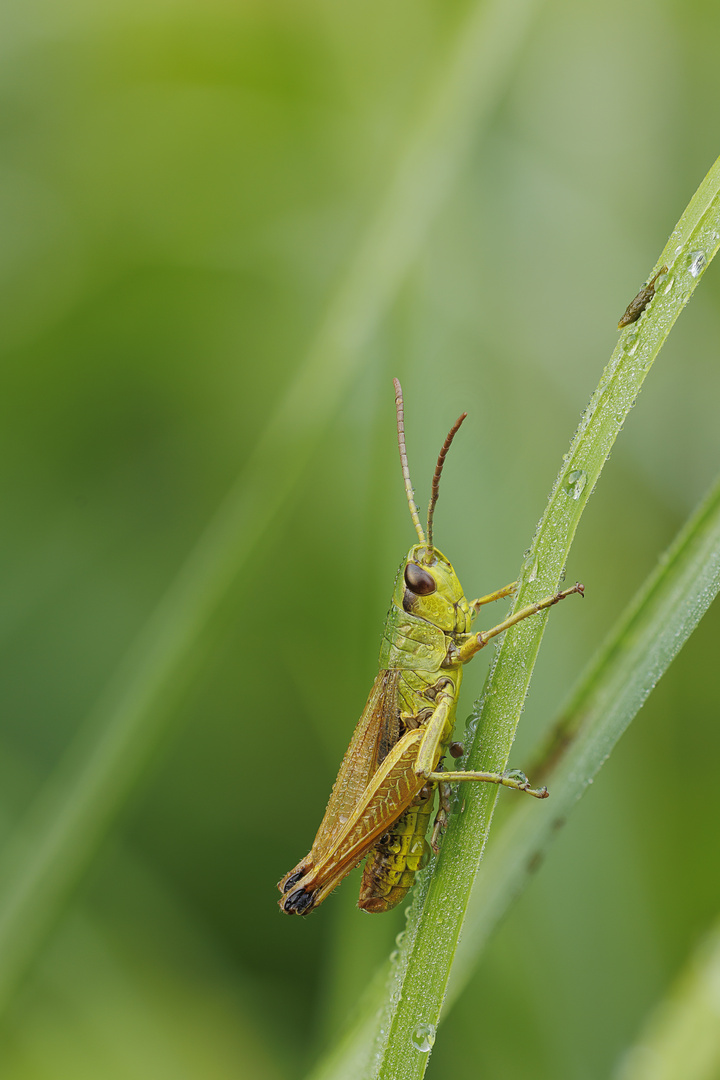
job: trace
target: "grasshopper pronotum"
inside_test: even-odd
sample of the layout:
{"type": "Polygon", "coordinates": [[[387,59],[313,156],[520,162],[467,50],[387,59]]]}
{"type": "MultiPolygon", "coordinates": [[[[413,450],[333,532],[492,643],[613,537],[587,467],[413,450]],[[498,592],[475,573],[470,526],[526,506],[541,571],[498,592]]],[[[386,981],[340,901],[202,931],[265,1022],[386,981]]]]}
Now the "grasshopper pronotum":
{"type": "Polygon", "coordinates": [[[426,533],[421,525],[410,479],[405,443],[402,389],[396,378],[395,387],[399,451],[406,494],[418,540],[400,566],[383,633],[378,674],[342,762],[325,813],[310,853],[279,882],[281,911],[304,915],[319,905],[367,854],[358,906],[368,912],[385,912],[402,901],[429,855],[426,835],[436,786],[441,798],[431,841],[434,850],[449,809],[449,781],[480,781],[499,784],[545,799],[547,788],[533,789],[521,772],[494,773],[442,771],[442,760],[448,749],[454,757],[462,752],[452,738],[463,667],[489,641],[513,625],[574,593],[584,594],[581,583],[521,609],[488,631],[471,632],[471,624],[483,604],[514,594],[516,582],[471,602],[466,599],[452,565],[433,544],[433,518],[445,456],[466,414],[455,423],[441,448],[432,482],[426,533]]]}

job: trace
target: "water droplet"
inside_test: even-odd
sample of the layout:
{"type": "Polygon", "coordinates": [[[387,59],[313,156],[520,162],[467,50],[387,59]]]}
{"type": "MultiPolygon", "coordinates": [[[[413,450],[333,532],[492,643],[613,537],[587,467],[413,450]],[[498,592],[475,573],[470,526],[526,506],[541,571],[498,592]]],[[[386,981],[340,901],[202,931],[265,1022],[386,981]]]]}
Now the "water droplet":
{"type": "Polygon", "coordinates": [[[518,769],[514,769],[509,771],[505,773],[506,778],[509,779],[515,780],[522,784],[527,784],[528,780],[527,776],[522,771],[518,769]]]}
{"type": "Polygon", "coordinates": [[[402,932],[398,933],[395,939],[396,946],[399,948],[401,946],[405,936],[405,931],[400,931],[402,932]]]}
{"type": "Polygon", "coordinates": [[[706,258],[703,251],[698,250],[689,253],[688,256],[689,267],[688,268],[690,273],[694,278],[698,277],[704,268],[706,263],[706,258]]]}
{"type": "Polygon", "coordinates": [[[571,498],[575,500],[579,499],[587,484],[587,475],[585,471],[577,469],[570,472],[567,476],[564,483],[564,488],[571,498]]]}
{"type": "Polygon", "coordinates": [[[436,1030],[435,1025],[422,1023],[417,1025],[413,1031],[411,1038],[412,1045],[418,1050],[424,1053],[428,1053],[432,1048],[435,1042],[436,1030]]]}
{"type": "Polygon", "coordinates": [[[662,291],[664,294],[668,294],[672,288],[675,280],[673,275],[667,276],[667,280],[662,291]]]}
{"type": "Polygon", "coordinates": [[[396,964],[399,957],[399,951],[400,950],[396,949],[391,952],[389,959],[391,964],[396,964]]]}
{"type": "Polygon", "coordinates": [[[536,580],[538,573],[538,557],[530,552],[525,559],[523,565],[523,570],[527,575],[528,582],[532,582],[536,580]]]}
{"type": "Polygon", "coordinates": [[[637,330],[631,330],[624,335],[623,342],[623,350],[630,355],[633,355],[637,349],[638,345],[639,335],[637,330]]]}

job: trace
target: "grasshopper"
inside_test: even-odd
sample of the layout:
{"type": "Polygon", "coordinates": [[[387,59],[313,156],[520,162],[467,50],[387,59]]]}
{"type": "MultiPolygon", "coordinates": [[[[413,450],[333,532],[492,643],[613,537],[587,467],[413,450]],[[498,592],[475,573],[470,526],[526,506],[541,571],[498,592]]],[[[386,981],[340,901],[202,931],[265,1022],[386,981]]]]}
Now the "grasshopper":
{"type": "Polygon", "coordinates": [[[282,895],[279,905],[284,913],[305,915],[318,906],[366,855],[358,907],[372,913],[387,911],[401,902],[414,882],[416,872],[428,861],[430,848],[426,838],[435,791],[439,787],[439,806],[430,843],[435,851],[450,808],[450,781],[476,781],[498,784],[545,799],[547,788],[533,789],[523,773],[515,771],[500,773],[442,770],[445,753],[460,757],[463,748],[451,741],[464,664],[495,637],[522,620],[584,590],[581,583],[520,609],[488,631],[472,632],[471,625],[483,605],[514,594],[517,582],[469,602],[451,564],[433,543],[433,518],[446,454],[467,413],[457,419],[441,448],[432,482],[426,533],[421,525],[409,473],[404,431],[404,409],[401,385],[396,378],[395,389],[399,453],[407,500],[418,540],[400,565],[383,633],[378,674],[342,762],[324,816],[309,854],[277,883],[282,895]]]}

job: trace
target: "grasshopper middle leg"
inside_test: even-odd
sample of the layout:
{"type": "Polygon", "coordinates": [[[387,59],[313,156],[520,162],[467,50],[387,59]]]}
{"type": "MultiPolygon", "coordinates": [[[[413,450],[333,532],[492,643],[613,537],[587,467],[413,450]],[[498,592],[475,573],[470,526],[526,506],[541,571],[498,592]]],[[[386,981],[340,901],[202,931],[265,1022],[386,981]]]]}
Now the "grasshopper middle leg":
{"type": "MultiPolygon", "coordinates": [[[[443,748],[448,736],[448,726],[455,697],[451,692],[441,691],[438,695],[435,709],[426,726],[417,754],[414,769],[416,775],[426,780],[444,785],[454,781],[473,781],[497,784],[530,794],[537,798],[546,798],[548,794],[547,788],[533,789],[523,773],[516,770],[503,773],[476,771],[463,771],[449,772],[437,770],[443,748]]],[[[440,816],[442,821],[443,807],[441,802],[440,816]]],[[[444,809],[447,816],[447,804],[444,809]]]]}

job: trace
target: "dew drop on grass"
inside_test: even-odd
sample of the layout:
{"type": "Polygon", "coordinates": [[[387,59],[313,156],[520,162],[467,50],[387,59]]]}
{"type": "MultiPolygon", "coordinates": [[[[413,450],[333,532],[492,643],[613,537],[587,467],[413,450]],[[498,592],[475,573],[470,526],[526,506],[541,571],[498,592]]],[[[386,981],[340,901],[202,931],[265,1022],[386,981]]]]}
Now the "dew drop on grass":
{"type": "Polygon", "coordinates": [[[532,582],[536,580],[538,573],[538,560],[537,556],[530,553],[525,559],[523,565],[523,569],[527,574],[527,578],[528,582],[532,582]]]}
{"type": "Polygon", "coordinates": [[[414,1028],[411,1038],[412,1045],[418,1050],[424,1053],[428,1053],[432,1048],[435,1041],[436,1029],[434,1025],[421,1023],[414,1028]]]}
{"type": "Polygon", "coordinates": [[[631,355],[633,355],[637,349],[639,337],[637,330],[632,330],[627,333],[623,339],[623,343],[622,346],[624,351],[631,355]]]}
{"type": "Polygon", "coordinates": [[[706,258],[703,251],[698,250],[698,251],[689,252],[688,257],[689,264],[688,268],[691,275],[695,278],[699,276],[706,263],[706,258]]]}
{"type": "Polygon", "coordinates": [[[564,488],[568,495],[574,500],[578,500],[586,487],[587,481],[587,473],[583,470],[573,470],[567,476],[564,483],[564,488]]]}

